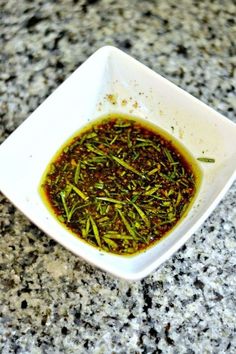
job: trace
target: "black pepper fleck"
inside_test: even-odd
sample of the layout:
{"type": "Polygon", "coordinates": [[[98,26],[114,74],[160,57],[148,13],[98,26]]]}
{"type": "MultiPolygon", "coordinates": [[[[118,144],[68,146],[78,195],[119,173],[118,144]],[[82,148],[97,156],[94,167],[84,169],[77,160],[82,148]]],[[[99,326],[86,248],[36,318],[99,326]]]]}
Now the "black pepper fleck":
{"type": "Polygon", "coordinates": [[[205,284],[203,282],[196,278],[196,279],[193,284],[194,284],[194,285],[197,289],[201,289],[202,290],[203,289],[205,284]]]}
{"type": "Polygon", "coordinates": [[[23,300],[21,303],[21,307],[22,309],[26,309],[28,305],[26,300],[23,300]]]}
{"type": "Polygon", "coordinates": [[[152,16],[152,12],[149,10],[148,10],[144,12],[143,15],[143,16],[148,17],[152,16]]]}
{"type": "Polygon", "coordinates": [[[26,25],[27,28],[31,28],[35,26],[44,19],[40,18],[42,17],[37,16],[33,16],[27,20],[26,25]]]}
{"type": "Polygon", "coordinates": [[[184,57],[188,57],[188,51],[186,47],[181,44],[177,46],[176,50],[177,54],[182,55],[184,57]]]}
{"type": "Polygon", "coordinates": [[[122,47],[126,49],[130,49],[132,46],[132,44],[130,40],[129,39],[125,39],[127,40],[124,40],[121,44],[122,47]]]}
{"type": "Polygon", "coordinates": [[[101,0],[86,0],[86,4],[88,5],[92,5],[100,1],[101,0]]]}
{"type": "Polygon", "coordinates": [[[61,332],[63,335],[67,335],[68,331],[68,330],[65,326],[61,328],[61,332]]]}

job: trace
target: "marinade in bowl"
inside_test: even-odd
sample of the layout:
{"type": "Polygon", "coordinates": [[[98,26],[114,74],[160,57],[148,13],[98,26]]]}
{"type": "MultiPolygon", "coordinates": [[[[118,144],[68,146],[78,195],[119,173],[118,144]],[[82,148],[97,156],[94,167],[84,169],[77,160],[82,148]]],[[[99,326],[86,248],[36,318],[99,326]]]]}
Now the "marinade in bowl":
{"type": "Polygon", "coordinates": [[[40,184],[40,193],[52,213],[65,227],[82,240],[104,251],[122,255],[132,255],[142,251],[153,245],[169,233],[186,214],[195,196],[199,182],[199,174],[190,156],[180,149],[172,137],[168,136],[156,127],[142,120],[118,114],[114,114],[98,120],[87,126],[66,142],[49,164],[40,184]]]}

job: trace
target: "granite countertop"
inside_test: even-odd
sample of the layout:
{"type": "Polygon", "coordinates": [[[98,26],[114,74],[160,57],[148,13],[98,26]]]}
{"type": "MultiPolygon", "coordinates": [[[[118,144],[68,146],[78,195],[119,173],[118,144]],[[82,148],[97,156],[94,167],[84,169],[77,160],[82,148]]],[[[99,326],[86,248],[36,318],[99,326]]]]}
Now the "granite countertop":
{"type": "MultiPolygon", "coordinates": [[[[222,201],[204,224],[178,252],[150,276],[140,281],[130,282],[116,279],[89,265],[63,248],[45,235],[1,195],[0,216],[1,237],[0,245],[0,353],[43,353],[131,353],[200,353],[236,353],[236,324],[235,320],[236,304],[236,184],[234,184],[222,201]]],[[[236,19],[236,4],[234,0],[216,1],[183,0],[178,2],[171,0],[128,1],[96,0],[37,0],[33,1],[1,0],[0,39],[1,43],[0,60],[0,115],[1,119],[0,132],[2,141],[80,64],[99,47],[107,44],[117,46],[222,113],[235,122],[236,99],[235,94],[236,70],[236,19]]]]}

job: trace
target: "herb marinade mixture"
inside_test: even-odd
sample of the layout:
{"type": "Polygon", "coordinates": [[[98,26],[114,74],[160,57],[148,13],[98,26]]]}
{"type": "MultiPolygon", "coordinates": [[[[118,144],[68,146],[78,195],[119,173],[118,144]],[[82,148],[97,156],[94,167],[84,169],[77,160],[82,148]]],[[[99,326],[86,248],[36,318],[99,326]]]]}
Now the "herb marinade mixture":
{"type": "Polygon", "coordinates": [[[138,121],[118,117],[114,117],[100,122],[76,137],[67,145],[59,156],[51,164],[42,186],[49,203],[60,221],[81,238],[89,243],[106,251],[121,254],[132,254],[144,249],[167,233],[179,220],[188,206],[195,191],[195,179],[191,168],[185,159],[170,142],[138,121]]]}

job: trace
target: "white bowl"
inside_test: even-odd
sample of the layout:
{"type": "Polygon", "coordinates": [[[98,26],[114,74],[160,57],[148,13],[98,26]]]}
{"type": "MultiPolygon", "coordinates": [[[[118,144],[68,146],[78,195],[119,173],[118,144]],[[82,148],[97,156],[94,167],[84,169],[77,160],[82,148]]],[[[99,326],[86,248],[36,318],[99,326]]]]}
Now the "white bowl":
{"type": "Polygon", "coordinates": [[[2,191],[29,219],[50,236],[77,255],[102,269],[122,278],[134,280],[146,276],[180,248],[212,211],[231,185],[236,175],[236,125],[192,96],[121,51],[113,47],[102,47],[82,65],[54,92],[41,104],[19,128],[7,138],[0,148],[0,186],[2,191]],[[134,115],[152,122],[172,135],[184,145],[196,158],[203,156],[214,158],[216,163],[201,163],[203,174],[201,186],[196,199],[189,213],[169,235],[147,251],[130,257],[125,257],[103,252],[83,242],[64,228],[49,211],[42,200],[39,191],[39,184],[43,173],[50,160],[65,141],[88,122],[110,112],[117,112],[134,115]],[[113,99],[107,98],[110,93],[113,99]]]}

